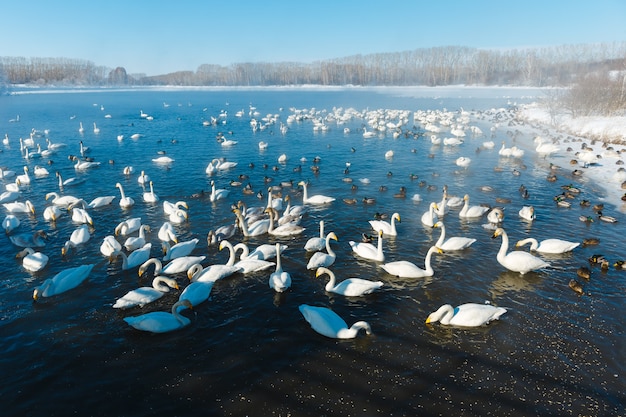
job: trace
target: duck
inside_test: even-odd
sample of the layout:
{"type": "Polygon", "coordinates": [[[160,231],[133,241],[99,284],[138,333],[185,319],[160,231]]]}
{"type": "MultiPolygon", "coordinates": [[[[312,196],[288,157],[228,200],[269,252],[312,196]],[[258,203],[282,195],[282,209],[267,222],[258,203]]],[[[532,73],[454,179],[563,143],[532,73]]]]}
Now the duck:
{"type": "Polygon", "coordinates": [[[401,223],[401,218],[399,213],[395,212],[391,217],[390,222],[382,220],[370,220],[368,221],[374,231],[382,230],[384,235],[391,236],[397,236],[396,221],[401,223]]]}
{"type": "Polygon", "coordinates": [[[571,279],[568,284],[569,288],[570,288],[575,292],[580,295],[584,294],[584,289],[581,283],[573,279],[571,279]]]}
{"type": "Polygon", "coordinates": [[[326,244],[326,238],[324,232],[324,224],[325,226],[324,220],[320,220],[319,224],[320,228],[320,233],[319,237],[313,237],[308,239],[304,247],[305,251],[310,252],[315,252],[320,251],[325,248],[326,244]]]}
{"type": "Polygon", "coordinates": [[[177,280],[163,276],[157,276],[153,279],[151,287],[144,286],[130,291],[116,300],[112,307],[118,309],[127,309],[137,306],[142,307],[159,299],[166,293],[170,291],[170,288],[179,290],[177,280]]]}
{"type": "Polygon", "coordinates": [[[432,227],[438,220],[438,214],[437,216],[436,212],[438,209],[438,204],[434,202],[431,202],[428,211],[427,211],[422,215],[421,220],[422,224],[428,227],[432,227]]]}
{"type": "Polygon", "coordinates": [[[128,209],[132,207],[135,204],[134,199],[125,195],[122,185],[118,182],[117,184],[116,182],[116,187],[120,189],[121,198],[119,204],[122,209],[128,209]]]}
{"type": "Polygon", "coordinates": [[[591,270],[586,266],[582,266],[577,269],[577,276],[586,280],[589,280],[591,276],[591,270]]]}
{"type": "Polygon", "coordinates": [[[493,306],[488,304],[466,303],[453,308],[451,304],[444,304],[437,310],[429,315],[426,321],[427,324],[437,322],[439,322],[444,325],[448,325],[464,327],[476,327],[484,325],[494,320],[498,320],[501,316],[507,312],[507,308],[493,306]]]}
{"type": "Polygon", "coordinates": [[[463,207],[459,213],[459,218],[475,218],[483,216],[489,209],[488,207],[480,206],[470,206],[469,203],[470,198],[468,194],[465,194],[464,198],[463,196],[464,203],[463,207]]]}
{"type": "Polygon", "coordinates": [[[316,271],[316,277],[319,277],[323,275],[329,275],[329,280],[325,287],[325,291],[351,297],[356,297],[369,294],[382,287],[384,282],[380,281],[373,281],[357,278],[348,278],[337,284],[335,274],[329,269],[325,267],[319,267],[316,271]]]}
{"type": "Polygon", "coordinates": [[[598,218],[602,221],[609,223],[614,223],[618,222],[617,218],[616,218],[612,216],[605,215],[601,212],[603,211],[597,211],[598,218]]]}
{"type": "Polygon", "coordinates": [[[536,217],[535,211],[533,206],[523,206],[519,211],[518,213],[521,218],[527,221],[533,221],[537,218],[536,217]]]}
{"type": "Polygon", "coordinates": [[[309,260],[307,264],[307,270],[314,270],[320,267],[327,267],[331,265],[335,262],[336,256],[330,245],[332,239],[336,241],[339,240],[334,232],[329,232],[324,240],[325,242],[326,253],[319,251],[314,253],[309,260]]]}
{"type": "Polygon", "coordinates": [[[378,242],[377,247],[370,243],[362,242],[349,241],[349,245],[350,245],[354,254],[362,258],[373,260],[379,262],[384,262],[385,258],[383,251],[382,245],[383,237],[383,233],[381,229],[378,233],[378,242]]]}
{"type": "Polygon", "coordinates": [[[151,232],[150,226],[146,225],[141,225],[139,229],[139,237],[128,237],[125,241],[123,246],[125,247],[127,251],[131,252],[142,247],[146,244],[146,232],[151,232]]]}
{"type": "Polygon", "coordinates": [[[177,243],[173,246],[170,247],[169,241],[162,241],[162,246],[164,254],[162,261],[169,261],[178,258],[182,257],[187,256],[195,249],[197,244],[199,243],[199,239],[195,238],[187,241],[177,243]]]}
{"type": "Polygon", "coordinates": [[[372,332],[371,327],[366,321],[358,321],[349,327],[342,318],[329,308],[313,306],[305,304],[300,304],[299,310],[305,319],[310,325],[313,330],[322,335],[330,338],[341,339],[351,339],[356,337],[360,330],[364,330],[369,336],[372,332]]]}
{"type": "Polygon", "coordinates": [[[151,265],[155,265],[154,275],[157,276],[162,274],[167,275],[171,275],[183,272],[187,272],[192,265],[197,264],[205,260],[207,256],[184,256],[175,258],[170,261],[163,268],[163,263],[157,258],[150,258],[141,264],[138,270],[139,277],[143,276],[151,265]]]}
{"type": "Polygon", "coordinates": [[[122,270],[129,270],[138,267],[148,260],[150,256],[150,252],[152,244],[147,242],[143,247],[135,250],[128,256],[123,252],[119,250],[113,252],[110,257],[111,261],[121,256],[122,258],[122,270]]]}
{"type": "Polygon", "coordinates": [[[622,260],[617,260],[613,265],[615,269],[620,270],[626,270],[626,261],[622,260]]]}
{"type": "Polygon", "coordinates": [[[51,297],[65,292],[75,288],[87,279],[95,265],[93,264],[86,264],[75,267],[65,269],[56,274],[53,278],[46,279],[43,283],[34,290],[33,295],[33,299],[36,301],[43,297],[51,297]]]}
{"type": "Polygon", "coordinates": [[[16,216],[12,214],[7,214],[3,220],[2,225],[3,229],[4,229],[6,234],[8,235],[21,224],[21,221],[16,216]]]}
{"type": "Polygon", "coordinates": [[[22,258],[22,265],[27,271],[32,272],[37,272],[45,268],[49,260],[49,257],[43,253],[34,251],[32,248],[28,247],[21,251],[16,254],[16,258],[22,258]]]}
{"type": "Polygon", "coordinates": [[[461,237],[452,237],[446,240],[445,241],[445,236],[446,232],[444,222],[438,221],[432,228],[441,228],[441,233],[439,238],[435,244],[435,246],[445,251],[463,250],[471,246],[477,240],[473,238],[461,237]]]}
{"type": "Polygon", "coordinates": [[[178,301],[171,307],[171,313],[160,311],[151,312],[143,315],[130,317],[125,317],[124,321],[134,328],[138,330],[154,333],[164,333],[180,329],[189,325],[191,321],[179,313],[178,309],[182,306],[189,308],[193,307],[190,301],[186,300],[178,301]]]}
{"type": "Polygon", "coordinates": [[[311,204],[316,205],[327,204],[331,203],[336,200],[334,197],[327,196],[318,194],[319,195],[314,195],[310,197],[308,195],[307,183],[304,181],[299,181],[298,185],[303,187],[303,204],[311,204]]]}
{"type": "Polygon", "coordinates": [[[432,254],[437,253],[442,254],[443,250],[434,245],[429,248],[425,258],[425,269],[421,269],[411,262],[407,261],[396,261],[383,264],[381,268],[387,272],[388,274],[403,278],[420,278],[434,275],[434,271],[431,266],[431,260],[432,254]]]}
{"type": "Polygon", "coordinates": [[[292,283],[291,275],[287,272],[282,269],[280,253],[280,244],[276,242],[276,268],[274,272],[270,274],[269,281],[269,287],[275,291],[279,293],[284,292],[290,288],[292,283]]]}
{"type": "Polygon", "coordinates": [[[10,241],[15,245],[23,248],[30,247],[34,248],[43,247],[46,245],[45,239],[48,237],[44,230],[38,230],[37,231],[28,233],[23,233],[9,236],[10,241]]]}
{"type": "Polygon", "coordinates": [[[543,240],[539,243],[536,239],[532,238],[527,238],[517,242],[515,246],[520,247],[525,245],[529,243],[531,244],[530,251],[536,251],[541,253],[556,254],[560,254],[572,251],[572,250],[581,244],[578,242],[572,242],[564,240],[553,238],[543,240]]]}
{"type": "Polygon", "coordinates": [[[537,257],[527,252],[519,251],[514,251],[507,254],[509,242],[508,236],[506,232],[503,228],[497,228],[493,233],[492,238],[502,237],[502,243],[496,258],[498,262],[507,269],[514,272],[518,272],[523,275],[529,272],[545,268],[550,266],[550,264],[537,257]]]}
{"type": "Polygon", "coordinates": [[[62,248],[62,256],[67,255],[68,251],[73,248],[80,245],[84,244],[89,241],[91,236],[89,228],[85,223],[72,232],[70,237],[68,241],[67,240],[62,248]]]}

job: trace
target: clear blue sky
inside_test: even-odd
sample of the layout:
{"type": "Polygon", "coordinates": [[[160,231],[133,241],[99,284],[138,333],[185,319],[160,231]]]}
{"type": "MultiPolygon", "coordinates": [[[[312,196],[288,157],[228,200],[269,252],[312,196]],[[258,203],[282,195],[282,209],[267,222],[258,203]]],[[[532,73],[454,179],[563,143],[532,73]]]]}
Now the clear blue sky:
{"type": "Polygon", "coordinates": [[[90,60],[96,64],[113,68],[121,65],[130,73],[162,74],[179,70],[196,70],[201,63],[227,65],[239,62],[310,62],[359,54],[402,51],[439,46],[466,46],[489,49],[538,47],[570,44],[626,41],[626,0],[528,0],[518,1],[496,0],[404,0],[290,0],[219,0],[140,1],[132,0],[65,0],[60,2],[48,0],[15,0],[0,3],[0,56],[43,57],[63,57],[90,60]]]}

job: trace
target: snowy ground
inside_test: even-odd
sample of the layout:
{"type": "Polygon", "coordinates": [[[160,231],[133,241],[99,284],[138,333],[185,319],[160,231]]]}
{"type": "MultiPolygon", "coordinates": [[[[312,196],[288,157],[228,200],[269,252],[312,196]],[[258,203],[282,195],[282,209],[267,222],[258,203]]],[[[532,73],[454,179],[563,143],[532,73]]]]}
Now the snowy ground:
{"type": "MultiPolygon", "coordinates": [[[[620,210],[626,213],[626,203],[621,199],[626,192],[621,186],[626,180],[626,165],[622,165],[626,156],[626,117],[586,117],[572,118],[564,113],[552,118],[548,110],[537,103],[529,104],[521,107],[517,117],[529,123],[533,123],[546,127],[564,135],[582,139],[581,142],[555,140],[561,150],[553,155],[555,163],[563,167],[570,166],[572,170],[577,169],[583,171],[583,175],[601,186],[606,191],[605,202],[615,205],[620,210]],[[590,157],[591,163],[586,164],[581,160],[590,157]],[[573,160],[579,161],[577,165],[572,165],[573,160]],[[593,150],[583,150],[583,146],[593,150]]],[[[545,137],[551,139],[555,141],[554,137],[545,137]]]]}

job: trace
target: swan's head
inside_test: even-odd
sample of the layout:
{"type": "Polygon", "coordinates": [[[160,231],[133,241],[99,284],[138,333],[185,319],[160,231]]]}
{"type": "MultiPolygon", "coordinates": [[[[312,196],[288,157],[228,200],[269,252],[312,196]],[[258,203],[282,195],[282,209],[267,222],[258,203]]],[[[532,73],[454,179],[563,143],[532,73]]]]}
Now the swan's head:
{"type": "Polygon", "coordinates": [[[399,214],[400,213],[394,213],[392,216],[392,218],[394,218],[399,222],[401,222],[401,218],[399,214]]]}
{"type": "Polygon", "coordinates": [[[439,221],[437,222],[431,227],[436,228],[440,228],[444,226],[443,222],[439,221]]]}
{"type": "Polygon", "coordinates": [[[328,268],[322,267],[318,267],[316,271],[316,277],[318,277],[322,275],[326,274],[330,275],[332,273],[328,268]]]}
{"type": "Polygon", "coordinates": [[[187,272],[187,276],[189,280],[192,280],[194,276],[203,270],[203,268],[201,264],[197,263],[192,265],[191,265],[187,272]]]}
{"type": "Polygon", "coordinates": [[[229,244],[227,240],[222,240],[219,245],[218,249],[221,251],[223,248],[228,247],[228,243],[229,244]]]}
{"type": "Polygon", "coordinates": [[[332,239],[333,240],[338,241],[338,239],[335,233],[334,232],[330,232],[327,236],[326,238],[328,239],[332,239]]]}
{"type": "Polygon", "coordinates": [[[465,194],[463,198],[464,201],[469,201],[470,198],[468,194],[465,194]]]}
{"type": "Polygon", "coordinates": [[[500,228],[497,228],[494,232],[492,236],[492,238],[496,238],[504,234],[504,229],[500,228]]]}
{"type": "Polygon", "coordinates": [[[304,181],[300,181],[299,183],[298,181],[298,186],[302,186],[302,187],[306,186],[306,182],[304,181]]]}

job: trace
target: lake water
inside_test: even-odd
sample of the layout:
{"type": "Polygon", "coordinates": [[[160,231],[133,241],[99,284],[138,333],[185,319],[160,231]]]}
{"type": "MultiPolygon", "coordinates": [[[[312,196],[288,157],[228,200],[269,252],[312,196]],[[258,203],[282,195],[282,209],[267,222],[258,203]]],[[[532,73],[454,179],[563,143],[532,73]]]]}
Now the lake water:
{"type": "MultiPolygon", "coordinates": [[[[49,237],[42,251],[51,258],[46,269],[29,274],[14,255],[20,250],[5,236],[0,247],[0,333],[3,415],[54,416],[77,415],[361,416],[390,415],[625,415],[623,310],[626,272],[589,265],[588,258],[601,253],[612,263],[624,257],[624,214],[607,205],[604,212],[618,217],[619,223],[580,222],[580,215],[595,215],[591,208],[578,205],[583,198],[598,203],[603,189],[563,166],[554,182],[547,181],[551,159],[535,155],[532,140],[539,130],[513,122],[510,107],[542,98],[540,91],[520,89],[282,89],[56,91],[0,97],[0,134],[8,133],[9,145],[1,145],[0,166],[20,173],[27,164],[33,181],[21,191],[20,201],[30,200],[36,208],[34,217],[19,213],[21,224],[12,235],[44,229],[49,237]],[[166,219],[161,204],[144,203],[137,177],[142,170],[151,177],[160,200],[188,201],[190,221],[175,227],[180,241],[201,239],[193,254],[208,256],[203,265],[227,262],[228,254],[206,243],[207,231],[234,221],[231,205],[241,199],[249,206],[265,205],[268,186],[294,180],[280,192],[302,205],[301,180],[309,181],[309,193],[335,196],[333,204],[311,208],[301,221],[305,233],[293,238],[256,237],[245,240],[250,247],[278,241],[288,245],[281,262],[294,281],[290,290],[279,295],[267,286],[271,270],[247,275],[236,274],[215,283],[210,300],[182,314],[191,319],[189,327],[167,334],[148,334],[133,329],[121,319],[150,311],[169,310],[181,291],[174,290],[149,306],[120,312],[111,305],[129,290],[149,283],[149,278],[138,279],[136,270],[122,271],[120,261],[110,263],[99,251],[100,244],[122,219],[138,217],[151,227],[152,256],[161,256],[157,230],[166,219]],[[550,268],[522,275],[505,270],[495,259],[501,243],[485,226],[486,219],[460,220],[454,207],[443,218],[448,236],[466,236],[478,239],[469,249],[432,256],[433,277],[401,280],[384,272],[379,263],[354,257],[348,242],[372,233],[367,222],[378,213],[401,214],[397,237],[383,239],[386,261],[408,260],[423,267],[425,254],[441,232],[422,225],[420,219],[431,201],[440,201],[444,184],[451,196],[471,195],[471,203],[505,207],[504,227],[513,243],[522,238],[600,239],[599,246],[581,246],[564,255],[541,256],[552,264],[550,268]],[[66,213],[54,225],[43,220],[46,192],[60,192],[55,172],[85,181],[63,192],[90,200],[97,196],[116,195],[112,205],[90,211],[94,224],[90,241],[61,257],[61,247],[77,226],[66,213]],[[324,291],[326,280],[305,268],[310,255],[303,250],[306,240],[319,234],[319,220],[338,235],[334,271],[338,278],[358,277],[383,281],[384,287],[369,296],[349,298],[324,291]],[[427,316],[441,305],[487,302],[509,309],[497,322],[471,329],[424,323],[427,316]],[[472,137],[469,130],[462,146],[433,145],[422,124],[413,121],[414,111],[450,111],[456,120],[466,115],[485,135],[472,137]],[[313,331],[297,309],[302,304],[330,307],[349,324],[365,319],[373,333],[346,340],[329,339],[313,331]],[[88,263],[97,264],[88,280],[74,290],[33,302],[33,289],[63,269],[88,263]],[[366,140],[362,134],[367,110],[410,111],[402,136],[394,139],[391,129],[366,140]],[[45,138],[68,145],[48,158],[24,160],[18,138],[28,138],[33,128],[35,142],[46,148],[45,138]],[[90,149],[89,156],[102,165],[77,173],[67,155],[79,155],[80,140],[90,149]],[[583,189],[570,208],[557,207],[553,199],[567,183],[583,189]],[[231,191],[227,199],[213,202],[193,194],[210,190],[210,181],[231,191]],[[214,157],[239,163],[236,168],[209,176],[204,171],[214,157]],[[499,158],[501,142],[526,150],[523,159],[499,158]],[[117,181],[136,202],[130,210],[120,209],[117,181]],[[534,205],[538,218],[530,224],[516,214],[523,205],[534,205]],[[230,184],[242,174],[262,199],[230,184]],[[277,121],[254,132],[249,124],[252,117],[261,122],[269,114],[277,121]],[[326,117],[353,108],[357,113],[341,124],[326,117]],[[41,179],[32,176],[35,165],[45,166],[52,175],[41,179]],[[578,295],[567,286],[572,278],[584,284],[584,295],[578,295]],[[580,266],[590,266],[592,273],[588,282],[576,277],[580,266]],[[162,152],[176,160],[168,166],[152,163],[162,152]],[[226,149],[215,138],[220,134],[239,143],[226,149]],[[313,118],[326,118],[328,130],[314,130],[313,118]],[[288,116],[297,112],[310,117],[287,125],[288,116]],[[472,160],[466,169],[454,164],[461,155],[472,160]],[[496,149],[481,149],[483,141],[494,140],[496,149]],[[123,175],[125,165],[134,167],[133,175],[123,175]],[[289,157],[284,165],[276,162],[282,153],[289,157]],[[530,192],[526,199],[519,191],[521,184],[530,192]],[[393,197],[405,186],[406,198],[393,197]],[[153,121],[140,117],[140,110],[154,117],[153,121]],[[268,143],[267,150],[258,150],[260,140],[268,143]],[[284,135],[279,129],[280,121],[289,127],[284,135]],[[218,125],[202,124],[217,117],[218,125]]],[[[184,273],[177,276],[181,290],[189,283],[184,273]]],[[[244,239],[239,232],[229,240],[234,244],[244,239]]]]}

